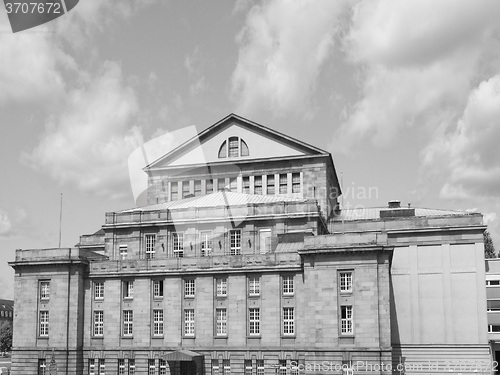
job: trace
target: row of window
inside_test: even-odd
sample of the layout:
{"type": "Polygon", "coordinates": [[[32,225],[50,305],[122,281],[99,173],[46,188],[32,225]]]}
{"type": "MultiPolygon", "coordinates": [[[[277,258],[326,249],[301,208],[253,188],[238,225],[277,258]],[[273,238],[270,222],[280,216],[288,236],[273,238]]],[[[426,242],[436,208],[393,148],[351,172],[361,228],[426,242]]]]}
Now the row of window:
{"type": "Polygon", "coordinates": [[[1,310],[0,312],[0,316],[3,317],[11,317],[13,316],[12,311],[7,311],[1,310]]]}
{"type": "MultiPolygon", "coordinates": [[[[215,278],[215,288],[217,297],[226,297],[228,294],[228,277],[215,278]]],[[[251,276],[247,278],[248,284],[248,290],[249,296],[259,296],[261,291],[260,281],[260,277],[256,276],[251,276]]],[[[294,293],[294,276],[282,276],[282,292],[284,296],[292,296],[294,293]]],[[[196,279],[184,279],[184,298],[195,298],[196,283],[196,279]]],[[[153,298],[162,298],[164,295],[164,280],[152,280],[152,290],[153,298]]],[[[104,300],[104,281],[95,281],[93,284],[93,295],[95,300],[104,300]]],[[[134,280],[123,281],[123,297],[127,299],[133,298],[134,288],[134,280]]]]}
{"type": "MultiPolygon", "coordinates": [[[[352,271],[339,272],[340,293],[352,292],[352,271]]],[[[282,294],[286,296],[294,295],[294,276],[282,276],[282,294]]],[[[223,297],[227,296],[228,290],[228,281],[227,277],[215,278],[216,290],[217,297],[223,297]]],[[[254,276],[248,277],[248,292],[250,296],[256,296],[260,295],[260,277],[254,276]]],[[[195,279],[184,279],[184,298],[195,298],[195,279]]],[[[164,284],[164,280],[152,280],[153,298],[159,298],[163,297],[164,284]]],[[[93,293],[94,299],[99,300],[104,299],[104,281],[97,281],[93,283],[93,293]]],[[[123,282],[123,298],[133,298],[134,284],[133,280],[127,280],[123,282]]],[[[49,299],[50,293],[50,281],[40,281],[40,299],[44,300],[49,299]]]]}
{"type": "MultiPolygon", "coordinates": [[[[242,231],[239,229],[229,230],[229,255],[241,255],[241,251],[242,245],[241,241],[242,237],[242,231]]],[[[185,242],[183,232],[171,232],[171,241],[172,257],[183,257],[185,242]]],[[[208,256],[212,255],[213,251],[212,245],[213,233],[212,231],[200,231],[200,242],[201,256],[208,256]]],[[[147,259],[154,259],[156,255],[156,250],[157,234],[153,233],[148,233],[144,235],[144,249],[147,259]]],[[[266,253],[271,251],[271,228],[265,228],[260,230],[259,234],[260,244],[260,253],[266,253]]],[[[128,257],[128,246],[123,244],[119,246],[120,259],[125,261],[128,257]]]]}
{"type": "MultiPolygon", "coordinates": [[[[181,194],[179,194],[179,182],[175,181],[170,182],[170,200],[172,201],[193,196],[200,196],[204,194],[210,194],[216,191],[221,191],[228,190],[234,192],[238,192],[238,186],[237,177],[231,177],[227,178],[218,178],[214,187],[214,179],[205,179],[205,192],[202,191],[202,180],[187,181],[180,181],[181,194]],[[192,185],[194,190],[190,189],[192,185]]],[[[288,173],[283,173],[277,175],[273,174],[254,176],[253,181],[253,194],[262,195],[265,191],[267,195],[285,195],[289,193],[301,193],[301,184],[300,173],[296,173],[291,173],[291,191],[289,191],[289,178],[288,173]],[[264,182],[264,175],[265,177],[265,185],[264,182]]],[[[250,176],[242,176],[242,182],[241,193],[250,194],[251,181],[250,176]]]]}
{"type": "MultiPolygon", "coordinates": [[[[340,334],[353,334],[353,307],[350,305],[344,305],[340,307],[340,334]]],[[[282,311],[282,335],[295,335],[295,311],[294,307],[284,307],[282,311]]],[[[261,333],[261,309],[257,307],[248,308],[248,334],[259,336],[261,333]]],[[[228,314],[227,308],[222,307],[215,310],[215,336],[227,336],[228,314]]],[[[195,335],[195,309],[184,309],[183,314],[184,318],[183,323],[183,335],[189,337],[195,335]]],[[[164,311],[160,309],[154,309],[152,316],[152,336],[164,336],[164,311]]],[[[123,336],[133,336],[133,331],[134,315],[132,310],[123,310],[123,328],[122,332],[123,336]]],[[[100,337],[104,335],[104,313],[102,310],[94,311],[93,332],[93,336],[100,337]]],[[[48,312],[43,312],[47,314],[47,320],[40,327],[40,335],[44,336],[48,334],[48,312]]]]}
{"type": "MultiPolygon", "coordinates": [[[[228,312],[227,308],[216,308],[215,313],[215,336],[227,336],[228,312]]],[[[260,308],[249,308],[248,313],[248,331],[249,335],[261,335],[260,325],[261,315],[260,308]]],[[[295,328],[294,307],[284,307],[282,316],[283,320],[283,335],[295,335],[295,328]]],[[[183,314],[183,335],[187,337],[191,337],[195,336],[195,309],[184,309],[183,314]]],[[[160,309],[154,309],[152,316],[152,336],[164,336],[164,311],[160,309]]],[[[104,335],[104,311],[100,310],[95,310],[93,316],[94,316],[93,325],[93,337],[100,337],[104,335]]],[[[123,317],[122,333],[125,337],[133,335],[134,317],[133,310],[123,310],[123,317]]],[[[40,335],[44,336],[48,335],[48,320],[45,325],[40,327],[40,335]]],[[[46,318],[48,319],[48,312],[44,311],[47,315],[46,318]]]]}
{"type": "MultiPolygon", "coordinates": [[[[298,375],[299,371],[298,360],[279,360],[278,365],[273,364],[276,375],[298,375]]],[[[249,359],[244,361],[244,375],[265,375],[265,363],[264,359],[259,359],[253,360],[249,359]]],[[[147,367],[148,375],[167,375],[167,360],[161,359],[147,359],[147,367]]],[[[212,359],[211,367],[212,375],[231,375],[231,363],[230,359],[224,359],[221,361],[218,359],[212,359]]],[[[104,358],[88,358],[88,375],[106,375],[106,362],[104,358]]],[[[136,375],[136,360],[132,359],[118,358],[117,371],[118,375],[136,375]]],[[[46,359],[38,359],[38,375],[48,375],[49,371],[46,359]]]]}

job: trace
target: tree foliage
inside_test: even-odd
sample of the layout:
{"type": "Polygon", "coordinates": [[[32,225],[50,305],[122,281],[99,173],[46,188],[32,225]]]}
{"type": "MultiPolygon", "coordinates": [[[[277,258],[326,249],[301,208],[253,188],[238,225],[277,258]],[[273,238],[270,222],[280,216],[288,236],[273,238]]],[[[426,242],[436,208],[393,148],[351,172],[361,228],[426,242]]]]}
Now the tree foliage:
{"type": "Polygon", "coordinates": [[[0,326],[0,351],[5,352],[10,351],[12,347],[12,324],[7,322],[3,322],[0,326]]]}
{"type": "Polygon", "coordinates": [[[491,236],[489,232],[488,231],[484,231],[483,235],[484,239],[484,246],[485,258],[494,258],[496,257],[496,253],[491,236]]]}

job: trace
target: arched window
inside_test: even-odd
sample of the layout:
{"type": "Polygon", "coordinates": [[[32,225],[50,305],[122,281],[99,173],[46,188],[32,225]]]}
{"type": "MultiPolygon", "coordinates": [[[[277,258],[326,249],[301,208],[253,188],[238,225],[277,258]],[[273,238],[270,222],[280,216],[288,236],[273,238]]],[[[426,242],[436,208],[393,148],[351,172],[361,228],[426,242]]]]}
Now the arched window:
{"type": "Polygon", "coordinates": [[[246,143],[242,138],[241,141],[241,156],[249,156],[249,151],[248,147],[246,143]]]}
{"type": "Polygon", "coordinates": [[[244,140],[238,137],[233,136],[224,141],[220,147],[218,155],[219,158],[249,156],[249,150],[248,146],[244,140]]]}
{"type": "Polygon", "coordinates": [[[226,141],[224,141],[220,147],[218,155],[219,158],[225,158],[226,156],[226,141]]]}

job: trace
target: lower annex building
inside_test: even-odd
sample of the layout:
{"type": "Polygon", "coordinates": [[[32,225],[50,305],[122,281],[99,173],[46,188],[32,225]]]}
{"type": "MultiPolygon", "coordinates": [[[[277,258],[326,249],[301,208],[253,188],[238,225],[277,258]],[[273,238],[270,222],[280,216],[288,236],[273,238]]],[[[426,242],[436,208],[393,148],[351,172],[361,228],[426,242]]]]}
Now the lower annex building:
{"type": "Polygon", "coordinates": [[[474,213],[403,207],[395,200],[385,207],[366,209],[341,209],[337,203],[341,192],[331,154],[238,116],[233,113],[144,168],[149,177],[148,206],[108,213],[99,232],[82,236],[76,248],[17,250],[12,266],[15,270],[15,306],[12,374],[46,374],[57,368],[57,374],[157,374],[271,375],[365,373],[385,374],[444,373],[465,359],[479,367],[460,373],[490,373],[490,350],[488,345],[482,215],[474,213]]]}

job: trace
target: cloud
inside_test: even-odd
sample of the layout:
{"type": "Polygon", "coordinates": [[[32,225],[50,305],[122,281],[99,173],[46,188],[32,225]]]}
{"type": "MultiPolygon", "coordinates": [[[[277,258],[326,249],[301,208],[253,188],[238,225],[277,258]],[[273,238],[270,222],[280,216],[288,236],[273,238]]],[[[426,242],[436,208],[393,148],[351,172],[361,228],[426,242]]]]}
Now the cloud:
{"type": "Polygon", "coordinates": [[[11,211],[10,213],[0,208],[0,237],[11,237],[15,235],[19,230],[19,226],[23,224],[27,221],[27,215],[26,211],[22,208],[16,207],[13,213],[11,211]]]}
{"type": "Polygon", "coordinates": [[[252,6],[249,12],[244,27],[238,35],[239,53],[237,64],[232,76],[232,93],[239,112],[246,113],[253,112],[259,109],[266,109],[278,116],[289,114],[303,113],[311,107],[311,96],[314,90],[321,68],[332,53],[336,30],[335,22],[344,8],[344,2],[326,1],[297,1],[275,0],[252,6]]]}
{"type": "Polygon", "coordinates": [[[11,222],[7,213],[7,212],[4,211],[0,209],[0,236],[5,236],[9,234],[11,232],[12,226],[11,222]]]}
{"type": "Polygon", "coordinates": [[[205,62],[206,60],[203,55],[199,46],[196,46],[192,53],[187,55],[184,60],[184,65],[189,75],[191,82],[189,89],[191,96],[195,96],[200,94],[206,90],[208,86],[206,80],[206,78],[203,72],[205,68],[205,62]]]}
{"type": "Polygon", "coordinates": [[[426,160],[430,165],[437,160],[441,160],[440,168],[445,174],[445,182],[440,193],[441,197],[449,199],[459,199],[500,197],[500,148],[497,143],[500,138],[500,74],[482,82],[470,94],[464,111],[453,130],[448,133],[444,133],[430,145],[426,151],[426,160]]]}
{"type": "Polygon", "coordinates": [[[334,138],[336,148],[347,152],[356,143],[371,138],[376,145],[389,144],[403,128],[418,128],[432,134],[438,125],[448,126],[460,116],[471,90],[477,81],[488,75],[494,67],[495,62],[488,63],[498,46],[500,3],[488,0],[475,2],[448,0],[438,2],[430,1],[370,1],[357,2],[353,7],[349,29],[343,41],[343,46],[347,60],[360,68],[360,99],[352,105],[347,118],[341,125],[334,138]]]}
{"type": "Polygon", "coordinates": [[[2,48],[0,64],[0,105],[13,101],[31,102],[36,101],[48,101],[55,102],[63,95],[66,86],[63,75],[65,71],[74,72],[76,65],[73,59],[60,48],[46,26],[39,26],[35,32],[26,32],[13,34],[6,15],[2,12],[0,16],[0,44],[2,48]]]}
{"type": "Polygon", "coordinates": [[[127,159],[130,153],[143,142],[141,130],[133,124],[139,109],[135,93],[132,88],[124,84],[120,66],[113,62],[106,62],[98,75],[87,80],[84,85],[69,92],[63,113],[47,122],[45,133],[36,148],[30,153],[24,155],[24,160],[34,168],[44,171],[61,184],[69,184],[75,186],[83,191],[100,195],[120,196],[124,194],[124,186],[128,186],[127,179],[127,159]]]}

